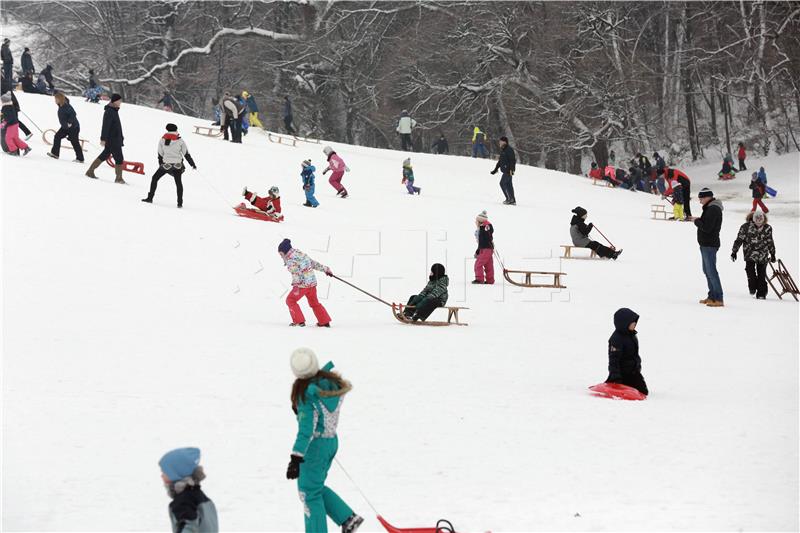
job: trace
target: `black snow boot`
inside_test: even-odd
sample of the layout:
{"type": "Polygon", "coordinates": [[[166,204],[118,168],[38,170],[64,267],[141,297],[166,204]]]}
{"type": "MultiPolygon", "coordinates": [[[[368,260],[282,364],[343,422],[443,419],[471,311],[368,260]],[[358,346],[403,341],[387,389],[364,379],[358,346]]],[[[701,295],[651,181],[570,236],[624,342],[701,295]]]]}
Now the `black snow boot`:
{"type": "Polygon", "coordinates": [[[363,518],[356,514],[352,514],[342,525],[342,533],[355,533],[362,524],[364,520],[363,518]]]}

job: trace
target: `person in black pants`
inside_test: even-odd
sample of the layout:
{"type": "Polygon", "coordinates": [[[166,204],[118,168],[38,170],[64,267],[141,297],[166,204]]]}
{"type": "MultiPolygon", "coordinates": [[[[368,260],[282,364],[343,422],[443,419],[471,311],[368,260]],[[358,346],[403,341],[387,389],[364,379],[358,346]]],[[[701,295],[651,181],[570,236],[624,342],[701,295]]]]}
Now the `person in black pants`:
{"type": "Polygon", "coordinates": [[[84,163],[84,157],[83,152],[79,140],[80,125],[75,112],[70,103],[68,98],[61,92],[57,92],[54,96],[56,104],[58,105],[58,117],[60,125],[60,129],[55,133],[52,150],[46,154],[55,159],[59,159],[61,142],[65,137],[68,138],[75,152],[75,162],[84,163]]]}
{"type": "Polygon", "coordinates": [[[516,205],[516,201],[515,196],[512,179],[515,171],[515,166],[516,162],[515,153],[508,143],[508,138],[504,136],[499,139],[500,151],[500,155],[495,168],[490,174],[496,174],[499,169],[502,173],[500,184],[501,189],[506,199],[503,203],[506,205],[516,205]]]}
{"type": "Polygon", "coordinates": [[[101,132],[100,142],[105,147],[99,155],[92,163],[85,175],[94,179],[98,179],[94,172],[109,156],[113,156],[115,163],[115,183],[125,184],[122,175],[124,158],[122,150],[124,143],[124,138],[122,130],[121,122],[119,118],[119,111],[122,101],[122,96],[116,93],[111,96],[109,104],[105,106],[101,132]]]}
{"type": "Polygon", "coordinates": [[[5,38],[0,49],[0,55],[2,59],[2,77],[5,82],[13,85],[13,57],[10,50],[10,39],[5,38]]]}
{"type": "Polygon", "coordinates": [[[182,175],[185,169],[183,162],[184,158],[195,171],[197,167],[185,142],[177,132],[178,128],[174,123],[166,124],[166,132],[159,141],[158,152],[159,167],[152,177],[148,196],[141,202],[152,203],[159,179],[166,174],[170,174],[174,178],[177,192],[177,207],[182,209],[183,201],[183,194],[182,175]]]}
{"type": "Polygon", "coordinates": [[[614,322],[615,330],[608,342],[608,367],[609,375],[605,383],[619,383],[635,388],[644,395],[648,395],[649,391],[641,372],[641,359],[639,353],[639,346],[636,328],[640,316],[628,308],[621,308],[614,314],[614,322]]]}

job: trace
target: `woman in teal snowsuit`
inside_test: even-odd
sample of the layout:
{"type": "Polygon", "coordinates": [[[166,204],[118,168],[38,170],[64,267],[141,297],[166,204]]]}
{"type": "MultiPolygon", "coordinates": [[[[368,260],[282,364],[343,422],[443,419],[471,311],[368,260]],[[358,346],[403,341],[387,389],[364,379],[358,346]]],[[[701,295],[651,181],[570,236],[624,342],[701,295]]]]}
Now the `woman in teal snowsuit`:
{"type": "Polygon", "coordinates": [[[302,168],[301,175],[303,182],[303,188],[305,192],[306,201],[303,205],[307,207],[311,207],[316,208],[319,204],[314,195],[315,189],[315,178],[314,173],[316,169],[311,163],[311,159],[302,161],[302,168]]]}
{"type": "Polygon", "coordinates": [[[332,372],[334,365],[330,361],[320,370],[315,353],[307,348],[298,348],[291,355],[291,368],[296,377],[291,393],[292,407],[297,416],[298,430],[287,471],[287,479],[298,479],[298,493],[304,507],[305,529],[307,533],[326,533],[328,516],[347,533],[354,533],[364,521],[333,490],[325,486],[325,481],[338,448],[337,425],[344,395],[353,387],[337,373],[332,372]]]}

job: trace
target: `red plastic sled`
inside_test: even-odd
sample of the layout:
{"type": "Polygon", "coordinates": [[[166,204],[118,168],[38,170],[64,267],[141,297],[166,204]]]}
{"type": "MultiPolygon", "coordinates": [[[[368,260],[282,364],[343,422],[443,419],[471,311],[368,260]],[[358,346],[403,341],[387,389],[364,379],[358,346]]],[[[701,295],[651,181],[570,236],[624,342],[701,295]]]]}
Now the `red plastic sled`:
{"type": "Polygon", "coordinates": [[[246,218],[250,218],[260,220],[271,222],[282,222],[284,217],[280,214],[280,218],[273,218],[263,212],[253,209],[246,207],[246,204],[240,203],[239,205],[233,208],[238,215],[246,218]]]}
{"type": "Polygon", "coordinates": [[[378,515],[377,518],[386,530],[389,533],[455,533],[454,529],[452,529],[452,525],[446,520],[438,520],[436,527],[414,528],[397,528],[388,523],[382,516],[378,515]]]}
{"type": "MultiPolygon", "coordinates": [[[[143,163],[137,162],[133,162],[123,161],[122,166],[124,171],[130,172],[138,174],[144,175],[144,167],[143,163]]],[[[112,156],[110,156],[106,161],[109,166],[114,167],[115,165],[112,156]]]]}
{"type": "Polygon", "coordinates": [[[648,397],[636,389],[622,384],[614,383],[601,383],[596,385],[589,387],[592,395],[600,397],[625,400],[644,400],[648,397]]]}

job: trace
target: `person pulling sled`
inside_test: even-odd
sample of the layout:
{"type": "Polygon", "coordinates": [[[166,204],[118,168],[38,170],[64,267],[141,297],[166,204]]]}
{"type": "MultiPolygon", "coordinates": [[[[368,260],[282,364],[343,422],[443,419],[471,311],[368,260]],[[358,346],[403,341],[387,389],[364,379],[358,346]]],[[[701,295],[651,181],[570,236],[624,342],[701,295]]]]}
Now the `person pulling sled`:
{"type": "Polygon", "coordinates": [[[177,192],[177,207],[182,209],[183,201],[183,194],[182,175],[185,170],[183,163],[184,157],[194,170],[198,169],[189,152],[186,143],[177,132],[178,127],[170,122],[166,127],[166,132],[159,141],[158,148],[158,155],[159,167],[152,177],[148,196],[140,201],[147,203],[152,203],[159,179],[168,173],[174,178],[177,192]]]}
{"type": "Polygon", "coordinates": [[[286,299],[286,303],[289,308],[292,321],[291,326],[305,327],[305,318],[297,302],[303,297],[307,298],[309,304],[316,318],[318,327],[330,327],[331,319],[325,308],[319,301],[317,295],[317,282],[314,270],[323,271],[328,276],[334,276],[330,268],[312,259],[301,251],[293,248],[289,239],[285,239],[278,245],[278,252],[292,276],[292,288],[286,299]]]}

